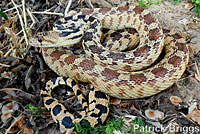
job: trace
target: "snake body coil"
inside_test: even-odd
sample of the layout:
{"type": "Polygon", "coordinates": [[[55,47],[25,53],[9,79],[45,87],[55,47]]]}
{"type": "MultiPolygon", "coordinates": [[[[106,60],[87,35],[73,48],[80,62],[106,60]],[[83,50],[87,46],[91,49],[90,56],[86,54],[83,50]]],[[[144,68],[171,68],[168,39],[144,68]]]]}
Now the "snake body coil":
{"type": "Polygon", "coordinates": [[[129,99],[142,98],[156,94],[169,87],[173,84],[180,78],[184,71],[188,62],[189,57],[188,52],[188,47],[185,41],[179,34],[165,30],[164,31],[160,28],[159,24],[148,11],[143,8],[136,6],[129,7],[101,8],[87,10],[87,9],[82,11],[76,15],[61,19],[55,23],[53,31],[49,31],[37,35],[37,38],[30,41],[30,45],[43,47],[43,56],[49,67],[59,75],[63,76],[67,76],[78,81],[89,82],[94,86],[95,90],[99,90],[111,96],[124,99],[129,99]],[[138,31],[140,40],[140,45],[134,50],[126,52],[121,52],[108,50],[100,44],[101,24],[102,27],[114,30],[120,30],[126,28],[133,28],[138,31]],[[63,49],[63,47],[53,47],[54,46],[59,45],[57,46],[73,44],[83,39],[83,48],[87,56],[82,56],[76,55],[68,48],[63,49]],[[132,70],[136,70],[147,67],[147,65],[152,64],[159,56],[163,47],[164,46],[165,55],[163,59],[156,64],[147,69],[135,72],[132,70]],[[97,20],[90,17],[91,15],[99,19],[97,20]],[[45,48],[49,46],[54,48],[45,48]]]}

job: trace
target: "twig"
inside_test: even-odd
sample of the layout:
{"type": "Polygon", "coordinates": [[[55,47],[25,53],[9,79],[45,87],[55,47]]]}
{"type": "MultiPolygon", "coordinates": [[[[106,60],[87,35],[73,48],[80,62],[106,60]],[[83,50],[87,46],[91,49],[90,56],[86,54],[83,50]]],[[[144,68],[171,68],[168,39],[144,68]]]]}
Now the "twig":
{"type": "Polygon", "coordinates": [[[69,9],[72,3],[72,0],[69,0],[66,8],[64,13],[66,13],[63,15],[67,16],[67,14],[69,11],[69,9]]]}
{"type": "Polygon", "coordinates": [[[28,45],[29,44],[28,41],[27,36],[25,30],[25,29],[22,18],[20,15],[19,11],[16,4],[15,4],[14,0],[11,0],[17,12],[18,16],[19,17],[21,26],[24,34],[26,44],[28,45]]]}
{"type": "Polygon", "coordinates": [[[0,52],[0,57],[4,58],[2,57],[4,57],[4,53],[1,49],[0,52]]]}
{"type": "Polygon", "coordinates": [[[6,67],[10,67],[10,65],[8,65],[0,63],[0,66],[6,67]]]}
{"type": "Polygon", "coordinates": [[[192,77],[195,75],[193,74],[189,75],[189,76],[178,79],[177,82],[184,80],[187,78],[192,77]]]}
{"type": "Polygon", "coordinates": [[[57,6],[55,5],[53,6],[49,9],[48,9],[43,12],[49,12],[57,6]]]}
{"type": "Polygon", "coordinates": [[[34,14],[47,14],[54,15],[63,16],[63,13],[59,13],[51,12],[31,12],[34,14]]]}
{"type": "Polygon", "coordinates": [[[94,7],[91,2],[91,0],[85,0],[85,2],[89,7],[93,9],[94,7]]]}
{"type": "MultiPolygon", "coordinates": [[[[12,10],[16,8],[14,7],[9,9],[8,9],[2,12],[5,12],[3,13],[8,12],[12,10]]],[[[22,6],[22,3],[21,5],[17,5],[17,8],[22,6]]]]}
{"type": "Polygon", "coordinates": [[[23,7],[22,5],[23,10],[23,14],[24,18],[25,27],[27,27],[27,21],[25,8],[25,2],[26,1],[22,0],[22,3],[23,7]]]}
{"type": "Polygon", "coordinates": [[[15,124],[16,126],[16,122],[17,122],[25,117],[24,116],[22,113],[19,117],[13,119],[16,119],[14,121],[6,131],[5,134],[8,134],[11,129],[15,124]]]}
{"type": "Polygon", "coordinates": [[[200,74],[196,61],[195,63],[195,67],[197,71],[197,74],[200,75],[200,74]]]}
{"type": "Polygon", "coordinates": [[[12,48],[9,49],[4,55],[4,57],[8,57],[8,56],[13,50],[13,45],[12,48]]]}
{"type": "Polygon", "coordinates": [[[32,23],[30,27],[31,29],[36,22],[32,14],[28,8],[26,9],[28,14],[30,17],[32,21],[32,23]]]}

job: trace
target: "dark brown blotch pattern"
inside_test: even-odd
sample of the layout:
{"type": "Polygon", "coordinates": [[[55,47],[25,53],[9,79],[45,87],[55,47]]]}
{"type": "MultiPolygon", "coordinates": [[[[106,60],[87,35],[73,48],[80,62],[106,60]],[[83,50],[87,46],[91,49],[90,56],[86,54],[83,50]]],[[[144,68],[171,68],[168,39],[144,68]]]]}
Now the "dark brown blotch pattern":
{"type": "Polygon", "coordinates": [[[182,61],[181,57],[179,57],[175,55],[175,56],[169,58],[168,63],[173,65],[175,67],[179,67],[181,65],[181,61],[182,61]]]}
{"type": "Polygon", "coordinates": [[[118,10],[122,13],[128,10],[130,8],[127,6],[123,7],[120,7],[116,9],[118,10]]]}
{"type": "Polygon", "coordinates": [[[89,46],[89,50],[90,49],[92,53],[97,54],[101,54],[104,50],[94,45],[90,45],[92,46],[89,46]]]}
{"type": "Polygon", "coordinates": [[[155,76],[155,77],[159,78],[157,77],[165,77],[166,74],[168,70],[167,69],[162,67],[160,67],[153,69],[152,72],[155,76]]]}
{"type": "Polygon", "coordinates": [[[146,60],[146,56],[147,57],[150,50],[151,49],[147,46],[144,46],[139,48],[138,47],[137,51],[134,52],[134,54],[137,58],[138,57],[140,56],[145,58],[146,60]]]}
{"type": "Polygon", "coordinates": [[[174,33],[176,34],[172,34],[172,37],[176,39],[179,39],[183,37],[178,33],[174,33]]]}
{"type": "Polygon", "coordinates": [[[181,43],[176,43],[176,46],[178,46],[178,50],[185,52],[183,53],[188,53],[188,49],[186,45],[187,44],[181,43]]]}
{"type": "Polygon", "coordinates": [[[86,9],[82,11],[83,16],[84,15],[88,15],[92,13],[93,13],[94,10],[92,9],[86,9]]]}
{"type": "Polygon", "coordinates": [[[109,11],[110,11],[110,8],[102,8],[98,11],[104,15],[109,11]]]}
{"type": "Polygon", "coordinates": [[[135,82],[135,84],[141,85],[141,83],[146,82],[147,79],[145,75],[144,77],[144,74],[140,73],[136,74],[134,74],[130,75],[130,80],[135,82]]]}
{"type": "Polygon", "coordinates": [[[92,70],[93,69],[95,65],[97,65],[94,61],[86,59],[81,62],[80,63],[80,67],[82,67],[83,71],[92,70]]]}
{"type": "Polygon", "coordinates": [[[60,59],[60,55],[61,56],[66,53],[58,50],[56,50],[54,51],[49,55],[52,57],[54,57],[55,60],[59,60],[60,59]]]}
{"type": "Polygon", "coordinates": [[[119,59],[123,59],[127,56],[123,53],[117,53],[111,52],[106,56],[109,58],[111,58],[116,61],[119,59]]]}
{"type": "Polygon", "coordinates": [[[68,65],[73,64],[75,60],[76,59],[80,57],[77,56],[71,55],[67,57],[64,59],[64,62],[68,65]]]}
{"type": "Polygon", "coordinates": [[[128,31],[128,33],[133,34],[137,33],[136,29],[127,29],[128,31]]]}
{"type": "Polygon", "coordinates": [[[107,80],[118,79],[119,74],[120,75],[116,70],[112,70],[108,68],[105,68],[103,72],[102,70],[102,77],[103,75],[106,79],[107,80]]]}
{"type": "Polygon", "coordinates": [[[83,40],[86,41],[92,41],[93,39],[93,33],[91,32],[86,32],[83,37],[83,40]]]}
{"type": "Polygon", "coordinates": [[[163,29],[163,33],[166,34],[170,32],[170,30],[168,29],[163,29]]]}
{"type": "Polygon", "coordinates": [[[133,9],[137,14],[141,14],[143,12],[144,8],[139,6],[137,6],[133,9]]]}
{"type": "Polygon", "coordinates": [[[160,34],[160,30],[156,28],[157,29],[150,30],[148,34],[149,40],[152,40],[150,41],[155,40],[156,40],[161,37],[163,36],[160,34]]]}
{"type": "Polygon", "coordinates": [[[150,24],[156,22],[155,18],[149,13],[150,14],[145,15],[144,17],[144,21],[146,24],[150,24]]]}

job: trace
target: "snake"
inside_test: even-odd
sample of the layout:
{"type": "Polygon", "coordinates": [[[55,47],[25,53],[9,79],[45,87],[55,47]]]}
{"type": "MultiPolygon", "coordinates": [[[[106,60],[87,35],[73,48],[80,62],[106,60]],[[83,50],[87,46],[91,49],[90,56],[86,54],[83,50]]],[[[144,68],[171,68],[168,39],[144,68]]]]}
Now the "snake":
{"type": "Polygon", "coordinates": [[[90,125],[94,126],[98,126],[99,124],[103,124],[103,123],[108,115],[109,111],[108,107],[109,101],[109,96],[100,91],[94,90],[94,88],[91,84],[89,95],[89,108],[87,101],[83,95],[76,81],[70,78],[65,76],[66,77],[58,77],[48,81],[45,88],[41,90],[40,94],[43,99],[45,107],[49,110],[54,120],[59,124],[61,131],[65,131],[66,134],[69,134],[73,132],[74,128],[74,123],[80,123],[84,121],[86,121],[90,123],[90,125]],[[82,105],[82,110],[76,117],[65,108],[63,104],[59,103],[59,101],[51,96],[51,93],[53,89],[60,85],[67,85],[72,88],[79,101],[82,105]]]}
{"type": "MultiPolygon", "coordinates": [[[[166,29],[162,29],[159,23],[148,10],[142,7],[131,5],[133,6],[119,7],[105,8],[83,9],[75,15],[62,18],[55,22],[53,30],[39,33],[33,38],[30,41],[30,45],[37,47],[42,47],[43,58],[49,67],[60,76],[66,76],[76,81],[88,82],[93,86],[95,91],[99,91],[107,95],[122,99],[134,99],[147,97],[158,93],[170,87],[181,77],[185,70],[189,59],[189,50],[186,42],[180,34],[166,29]],[[139,45],[134,50],[122,51],[113,51],[102,45],[100,40],[103,28],[115,30],[120,30],[128,28],[135,29],[139,35],[139,45]],[[82,42],[82,53],[78,54],[72,51],[73,46],[78,42],[82,42]],[[165,54],[161,60],[156,61],[160,56],[163,50],[165,54]]],[[[62,122],[65,115],[60,116],[52,113],[54,120],[59,123],[60,127],[67,131],[70,129],[68,124],[68,128],[60,122],[62,122]]],[[[45,96],[49,96],[44,100],[46,102],[53,98],[47,92],[54,88],[55,82],[50,81],[52,87],[47,87],[40,92],[45,96]]],[[[105,96],[100,100],[97,105],[101,104],[102,101],[107,107],[109,98],[105,96]]],[[[59,105],[58,101],[52,104],[45,104],[51,110],[59,105]]],[[[102,114],[101,110],[97,110],[96,113],[100,113],[101,123],[109,112],[102,114]]],[[[86,116],[93,119],[87,119],[90,122],[98,122],[97,118],[92,118],[92,114],[86,116]]],[[[61,105],[59,110],[66,114],[66,111],[61,105]]],[[[78,118],[79,122],[83,117],[87,113],[83,112],[82,117],[78,118]]],[[[97,97],[90,97],[94,100],[89,101],[96,101],[97,97]]],[[[106,46],[110,46],[115,45],[112,42],[106,46]]],[[[72,85],[68,83],[77,95],[72,85]]],[[[73,114],[68,117],[73,120],[73,114]]],[[[80,101],[84,101],[83,97],[80,97],[80,101]]],[[[83,109],[87,112],[87,110],[83,105],[83,109]]],[[[80,49],[77,46],[76,49],[80,49]]]]}

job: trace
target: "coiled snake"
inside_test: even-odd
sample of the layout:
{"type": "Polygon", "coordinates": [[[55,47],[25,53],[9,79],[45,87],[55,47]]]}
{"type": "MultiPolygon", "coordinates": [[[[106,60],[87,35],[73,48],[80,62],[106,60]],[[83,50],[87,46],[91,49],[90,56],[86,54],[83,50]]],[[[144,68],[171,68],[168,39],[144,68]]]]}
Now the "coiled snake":
{"type": "MultiPolygon", "coordinates": [[[[141,7],[135,6],[130,6],[128,7],[100,8],[92,9],[85,9],[75,15],[64,18],[57,21],[52,31],[38,33],[36,37],[30,40],[30,45],[38,47],[43,47],[43,56],[49,67],[59,75],[64,76],[69,76],[70,78],[59,78],[52,81],[41,92],[45,104],[51,111],[60,105],[56,100],[48,103],[50,99],[52,99],[49,93],[53,87],[50,85],[55,85],[61,81],[66,81],[71,78],[78,81],[88,82],[92,84],[95,90],[91,98],[90,102],[94,102],[98,95],[95,96],[95,91],[100,91],[114,97],[125,99],[131,99],[147,97],[158,93],[174,84],[181,76],[185,69],[189,59],[188,48],[183,38],[177,33],[171,32],[167,30],[162,30],[159,24],[148,11],[141,7]],[[101,27],[115,30],[119,30],[127,28],[135,28],[139,34],[140,41],[139,45],[136,49],[126,52],[112,51],[107,49],[100,44],[101,32],[101,27]],[[71,51],[70,47],[82,40],[82,46],[86,55],[78,55],[71,51]],[[165,57],[156,64],[146,69],[143,69],[153,63],[159,56],[163,48],[164,45],[165,57]],[[66,46],[69,48],[58,47],[57,46],[66,46]],[[142,69],[141,71],[132,71],[135,70],[139,70],[142,69]]],[[[93,111],[94,112],[87,115],[88,121],[94,126],[97,122],[97,113],[99,116],[102,124],[108,113],[107,103],[109,102],[107,95],[99,95],[100,100],[96,105],[104,108],[104,113],[93,105],[89,112],[93,111]]],[[[54,120],[59,123],[61,128],[70,132],[72,131],[73,125],[66,125],[62,123],[67,115],[68,119],[66,122],[73,122],[73,116],[68,113],[62,106],[57,110],[63,114],[58,114],[52,113],[54,120]]],[[[84,105],[83,109],[87,112],[85,101],[84,102],[81,96],[80,99],[84,105]]],[[[81,117],[76,117],[81,120],[86,113],[84,111],[81,117]]],[[[75,90],[76,95],[79,97],[80,93],[75,90]]],[[[63,83],[67,83],[73,87],[69,82],[60,82],[63,83]]]]}

